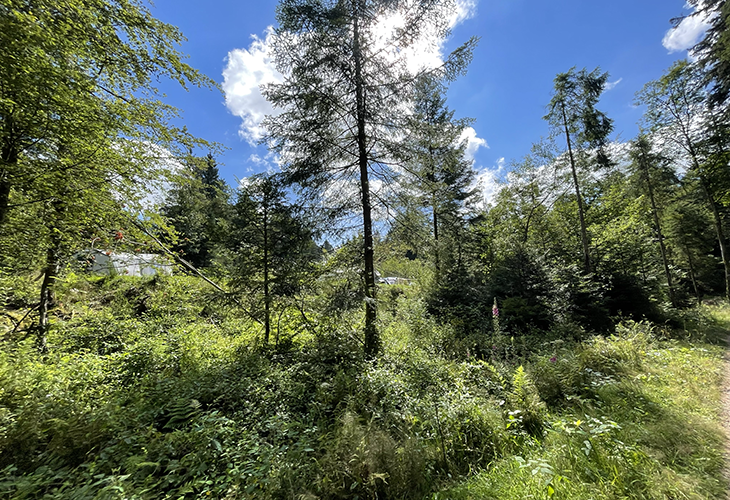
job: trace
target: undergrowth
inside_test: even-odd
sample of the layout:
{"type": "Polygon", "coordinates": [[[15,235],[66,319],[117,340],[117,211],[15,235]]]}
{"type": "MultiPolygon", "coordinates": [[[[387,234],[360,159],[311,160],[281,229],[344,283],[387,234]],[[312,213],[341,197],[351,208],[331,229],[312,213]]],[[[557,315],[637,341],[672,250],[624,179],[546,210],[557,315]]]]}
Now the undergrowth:
{"type": "Polygon", "coordinates": [[[88,278],[70,275],[60,284],[47,355],[40,355],[18,324],[33,298],[32,280],[4,282],[0,292],[7,321],[0,324],[4,344],[0,356],[0,497],[18,499],[296,498],[303,499],[632,498],[720,498],[726,488],[721,478],[723,437],[718,418],[724,340],[730,320],[730,309],[717,307],[686,311],[660,327],[643,322],[621,322],[611,336],[591,336],[567,325],[518,339],[506,334],[462,341],[452,325],[439,325],[425,313],[426,307],[411,286],[389,292],[393,304],[380,316],[385,353],[375,362],[364,360],[354,317],[336,323],[310,314],[305,325],[297,313],[279,317],[274,345],[260,346],[260,327],[200,282],[185,277],[131,278],[88,278]]]}

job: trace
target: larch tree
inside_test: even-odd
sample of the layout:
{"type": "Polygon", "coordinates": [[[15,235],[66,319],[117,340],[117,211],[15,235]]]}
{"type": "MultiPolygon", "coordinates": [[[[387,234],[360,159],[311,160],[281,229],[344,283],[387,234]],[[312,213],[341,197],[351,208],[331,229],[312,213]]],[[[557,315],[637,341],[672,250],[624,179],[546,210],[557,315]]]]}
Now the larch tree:
{"type": "Polygon", "coordinates": [[[708,153],[703,147],[707,142],[708,134],[707,119],[712,115],[708,107],[707,94],[702,73],[698,71],[698,67],[686,61],[678,61],[658,80],[647,83],[637,95],[637,102],[647,107],[644,117],[656,140],[660,142],[674,160],[689,167],[689,172],[697,178],[699,186],[712,214],[716,236],[725,273],[726,298],[730,301],[730,248],[726,239],[724,223],[717,191],[714,185],[712,162],[708,162],[708,153]]]}
{"type": "Polygon", "coordinates": [[[577,71],[572,67],[568,72],[559,74],[555,77],[553,96],[548,106],[548,113],[544,118],[552,125],[554,135],[563,135],[566,142],[566,149],[578,210],[584,272],[590,273],[592,269],[590,253],[590,242],[585,215],[586,209],[580,186],[579,171],[591,165],[597,168],[609,166],[610,162],[604,147],[613,128],[612,121],[595,107],[605,87],[609,73],[601,73],[599,68],[589,72],[585,69],[577,71]]]}
{"type": "Polygon", "coordinates": [[[396,161],[404,119],[411,111],[409,99],[414,84],[422,74],[429,73],[445,78],[451,78],[464,71],[476,41],[472,39],[453,52],[438,67],[414,68],[409,57],[417,44],[430,47],[434,51],[449,34],[449,16],[453,15],[455,5],[452,0],[283,0],[278,7],[278,26],[273,43],[273,54],[277,68],[285,77],[283,83],[268,85],[264,94],[281,113],[266,120],[267,138],[271,148],[279,154],[289,180],[327,205],[335,192],[341,195],[336,204],[341,211],[360,212],[363,241],[363,285],[365,293],[364,349],[367,357],[375,357],[381,348],[376,325],[376,289],[373,240],[373,213],[379,202],[379,188],[392,182],[400,171],[396,161]]]}

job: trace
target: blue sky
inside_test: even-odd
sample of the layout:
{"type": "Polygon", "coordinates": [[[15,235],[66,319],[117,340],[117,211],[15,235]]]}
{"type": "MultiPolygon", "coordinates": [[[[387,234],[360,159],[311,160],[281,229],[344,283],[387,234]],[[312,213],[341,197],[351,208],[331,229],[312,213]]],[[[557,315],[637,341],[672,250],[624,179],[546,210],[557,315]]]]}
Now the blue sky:
{"type": "MultiPolygon", "coordinates": [[[[687,20],[667,39],[670,19],[690,13],[682,0],[614,0],[610,2],[571,0],[548,2],[536,0],[462,0],[461,5],[466,18],[457,24],[444,48],[447,53],[474,35],[481,37],[468,73],[450,86],[448,105],[460,117],[470,117],[476,120],[471,144],[476,168],[488,179],[504,175],[510,160],[520,158],[529,152],[530,146],[548,133],[547,123],[542,118],[549,100],[554,76],[573,67],[591,69],[598,67],[609,72],[613,88],[605,93],[598,107],[615,121],[614,139],[628,141],[636,135],[642,110],[633,105],[634,94],[647,82],[657,78],[676,60],[687,56],[686,50],[702,32],[702,26],[694,19],[687,20]]],[[[228,149],[218,156],[222,176],[230,183],[267,168],[265,147],[252,145],[245,137],[255,135],[257,120],[268,108],[256,93],[255,82],[267,80],[271,70],[265,55],[267,28],[275,24],[276,0],[244,1],[214,0],[204,3],[197,0],[157,0],[151,10],[155,17],[179,27],[188,39],[181,49],[190,56],[189,63],[223,85],[227,92],[193,89],[187,92],[163,82],[160,87],[166,94],[165,101],[181,109],[184,124],[197,136],[223,144],[228,149]]]]}

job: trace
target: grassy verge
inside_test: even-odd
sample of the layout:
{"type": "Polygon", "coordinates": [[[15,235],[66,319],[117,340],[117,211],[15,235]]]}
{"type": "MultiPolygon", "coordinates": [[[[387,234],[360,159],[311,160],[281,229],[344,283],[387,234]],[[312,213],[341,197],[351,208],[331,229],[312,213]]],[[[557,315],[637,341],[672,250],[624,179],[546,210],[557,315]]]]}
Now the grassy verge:
{"type": "Polygon", "coordinates": [[[723,378],[724,339],[730,326],[730,307],[712,307],[684,323],[685,329],[675,332],[682,340],[668,339],[656,329],[639,324],[620,327],[616,336],[585,343],[578,351],[558,353],[550,367],[541,359],[533,367],[537,384],[543,386],[543,396],[552,397],[545,438],[522,448],[518,455],[503,457],[462,483],[435,494],[434,498],[467,499],[546,499],[550,498],[593,499],[605,498],[670,499],[678,498],[701,499],[722,498],[727,486],[722,478],[724,436],[720,422],[720,394],[723,378]],[[589,375],[579,383],[569,377],[578,375],[570,365],[577,365],[589,375]],[[574,394],[564,394],[568,387],[574,394]]]}

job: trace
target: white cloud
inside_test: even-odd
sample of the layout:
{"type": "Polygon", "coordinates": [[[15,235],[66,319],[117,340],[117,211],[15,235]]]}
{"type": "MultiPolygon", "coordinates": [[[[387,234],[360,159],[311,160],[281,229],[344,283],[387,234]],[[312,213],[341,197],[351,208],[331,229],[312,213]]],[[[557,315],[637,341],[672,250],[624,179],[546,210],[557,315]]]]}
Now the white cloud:
{"type": "Polygon", "coordinates": [[[478,208],[485,209],[491,205],[492,205],[497,195],[503,186],[499,183],[497,170],[485,168],[478,172],[476,182],[478,190],[481,192],[481,203],[477,203],[478,208]]]}
{"type": "Polygon", "coordinates": [[[471,127],[466,127],[461,135],[460,140],[461,141],[467,140],[467,145],[465,153],[468,159],[473,160],[477,151],[481,147],[489,148],[486,140],[482,138],[477,137],[476,131],[471,127]]]}
{"type": "Polygon", "coordinates": [[[689,15],[683,19],[679,25],[675,28],[668,30],[662,41],[662,45],[671,53],[690,49],[701,40],[709,26],[710,17],[705,17],[698,15],[689,15]]]}
{"type": "Polygon", "coordinates": [[[606,92],[607,91],[613,90],[616,86],[620,84],[622,80],[622,78],[619,78],[619,79],[613,82],[610,82],[606,83],[605,88],[606,92]]]}
{"type": "Polygon", "coordinates": [[[496,197],[505,185],[500,181],[506,165],[505,158],[503,157],[498,159],[496,165],[491,168],[486,167],[476,170],[475,186],[481,194],[481,199],[476,208],[483,209],[487,209],[494,201],[496,197]]]}
{"type": "Polygon", "coordinates": [[[227,58],[227,65],[223,72],[224,81],[222,85],[225,95],[226,105],[231,113],[241,118],[242,122],[239,134],[253,146],[263,135],[261,122],[265,116],[275,114],[275,110],[271,105],[262,95],[260,89],[261,85],[271,83],[279,83],[283,81],[283,77],[274,67],[270,49],[271,39],[274,35],[272,27],[267,27],[265,39],[252,35],[253,40],[248,49],[235,49],[229,52],[227,58]]]}
{"type": "Polygon", "coordinates": [[[257,154],[251,154],[249,157],[248,161],[258,166],[264,166],[268,165],[268,161],[263,158],[262,158],[257,154]]]}
{"type": "MultiPolygon", "coordinates": [[[[392,47],[389,52],[394,60],[405,61],[407,69],[413,73],[426,69],[434,69],[443,64],[443,48],[445,40],[438,35],[434,29],[425,29],[419,38],[405,48],[393,47],[393,36],[399,36],[399,30],[405,27],[405,19],[401,12],[381,18],[373,30],[375,50],[382,50],[392,47]]],[[[452,29],[466,20],[474,16],[476,9],[476,0],[455,0],[450,9],[440,13],[446,20],[446,28],[452,29]]]]}
{"type": "Polygon", "coordinates": [[[464,21],[473,17],[476,12],[476,0],[456,0],[456,7],[450,17],[449,23],[451,27],[455,27],[464,21]]]}
{"type": "MultiPolygon", "coordinates": [[[[223,72],[224,81],[222,85],[225,95],[226,105],[231,113],[241,118],[242,122],[239,134],[253,146],[263,135],[261,123],[266,115],[273,115],[279,113],[261,96],[260,85],[283,82],[284,78],[275,68],[270,49],[274,32],[272,27],[267,27],[264,39],[252,34],[253,40],[248,49],[233,49],[228,54],[226,67],[223,72]]],[[[402,50],[398,49],[392,53],[395,58],[405,61],[408,69],[413,72],[426,68],[435,68],[443,63],[443,40],[427,30],[419,40],[402,50]]],[[[473,16],[476,9],[476,0],[455,0],[452,8],[445,14],[448,28],[453,28],[473,16]]],[[[402,16],[396,15],[383,18],[375,29],[374,34],[380,43],[385,47],[389,38],[404,22],[402,16]]],[[[476,139],[481,142],[474,146],[473,151],[487,144],[481,139],[476,139]]]]}

